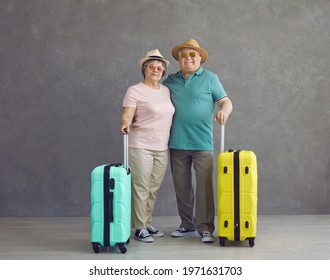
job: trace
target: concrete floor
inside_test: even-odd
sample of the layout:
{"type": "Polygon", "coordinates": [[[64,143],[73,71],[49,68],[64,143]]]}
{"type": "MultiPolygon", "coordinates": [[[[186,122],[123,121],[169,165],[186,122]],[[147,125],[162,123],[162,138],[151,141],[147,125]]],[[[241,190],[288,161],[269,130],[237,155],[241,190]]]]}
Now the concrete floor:
{"type": "MultiPolygon", "coordinates": [[[[195,274],[199,268],[203,269],[225,267],[243,267],[243,275],[240,279],[268,279],[291,278],[296,279],[303,278],[328,279],[330,275],[329,271],[330,263],[330,215],[315,215],[281,216],[258,216],[257,235],[254,248],[249,247],[248,242],[229,242],[222,248],[216,238],[214,243],[204,244],[200,242],[199,235],[181,238],[174,238],[169,235],[179,224],[179,217],[154,217],[154,226],[165,232],[165,237],[156,238],[154,243],[147,244],[137,241],[133,236],[127,246],[127,252],[123,255],[117,247],[102,249],[100,253],[95,254],[90,243],[90,221],[88,217],[0,217],[0,279],[32,279],[37,280],[80,279],[103,279],[106,274],[90,275],[91,271],[102,273],[108,272],[108,268],[125,269],[133,268],[137,269],[170,268],[174,274],[162,277],[166,279],[177,279],[189,275],[189,279],[217,279],[226,277],[218,275],[207,275],[195,274]]],[[[156,279],[152,276],[138,275],[116,276],[110,279],[156,279]]]]}
{"type": "Polygon", "coordinates": [[[254,248],[249,247],[248,242],[231,242],[224,247],[220,247],[217,239],[212,244],[205,244],[201,243],[198,236],[179,238],[174,238],[169,235],[171,231],[177,228],[179,224],[179,218],[175,216],[159,217],[154,217],[154,226],[165,232],[165,237],[155,238],[155,242],[148,244],[137,241],[133,236],[128,244],[126,254],[121,254],[117,247],[101,250],[100,254],[95,254],[90,243],[90,221],[88,217],[0,217],[0,260],[129,260],[179,260],[183,259],[192,260],[330,260],[330,215],[310,215],[288,216],[267,215],[258,217],[257,235],[254,248]]]}

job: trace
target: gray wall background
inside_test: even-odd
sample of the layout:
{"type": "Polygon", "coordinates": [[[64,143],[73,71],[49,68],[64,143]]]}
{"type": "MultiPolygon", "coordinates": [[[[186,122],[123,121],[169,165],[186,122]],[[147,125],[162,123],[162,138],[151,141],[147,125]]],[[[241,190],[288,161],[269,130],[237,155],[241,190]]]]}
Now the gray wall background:
{"type": "MultiPolygon", "coordinates": [[[[163,55],[171,61],[169,72],[179,71],[178,64],[170,55],[171,48],[191,37],[197,39],[209,53],[209,58],[204,67],[218,74],[234,105],[234,110],[226,129],[226,148],[253,149],[257,155],[259,171],[259,214],[330,214],[330,0],[251,0],[247,1],[203,0],[139,0],[61,0],[53,1],[31,0],[0,0],[0,216],[89,216],[90,171],[99,164],[122,161],[122,139],[119,133],[119,122],[122,100],[128,86],[139,82],[142,78],[137,61],[150,49],[159,48],[163,55]]],[[[177,215],[176,202],[169,170],[159,193],[154,215],[177,215]]],[[[220,127],[215,126],[215,152],[219,153],[220,127]]]]}

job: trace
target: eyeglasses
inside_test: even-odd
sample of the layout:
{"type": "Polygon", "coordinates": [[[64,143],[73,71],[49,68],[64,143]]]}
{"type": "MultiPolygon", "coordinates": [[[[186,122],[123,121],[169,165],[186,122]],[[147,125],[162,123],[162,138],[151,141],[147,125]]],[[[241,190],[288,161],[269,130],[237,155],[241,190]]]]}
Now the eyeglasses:
{"type": "Polygon", "coordinates": [[[188,56],[188,54],[191,58],[195,58],[197,54],[195,53],[197,52],[192,52],[194,51],[190,52],[186,53],[188,52],[184,52],[180,53],[180,57],[183,59],[187,58],[188,56]]]}
{"type": "Polygon", "coordinates": [[[149,69],[153,71],[156,71],[160,73],[164,71],[164,68],[161,66],[157,66],[157,67],[152,64],[148,64],[149,69]]]}

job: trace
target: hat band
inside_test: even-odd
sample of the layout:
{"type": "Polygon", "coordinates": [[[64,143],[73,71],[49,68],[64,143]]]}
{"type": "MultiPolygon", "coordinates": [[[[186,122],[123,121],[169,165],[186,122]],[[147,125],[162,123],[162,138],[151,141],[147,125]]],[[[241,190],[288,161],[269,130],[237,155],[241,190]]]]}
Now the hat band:
{"type": "Polygon", "coordinates": [[[158,56],[150,56],[147,58],[152,58],[159,59],[163,60],[165,58],[158,56]]]}

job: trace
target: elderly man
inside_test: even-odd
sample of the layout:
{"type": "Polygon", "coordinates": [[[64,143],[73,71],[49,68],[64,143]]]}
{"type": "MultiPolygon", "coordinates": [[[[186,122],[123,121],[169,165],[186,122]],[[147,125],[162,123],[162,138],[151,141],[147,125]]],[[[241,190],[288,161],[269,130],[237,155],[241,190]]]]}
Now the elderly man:
{"type": "Polygon", "coordinates": [[[178,210],[181,220],[179,228],[170,234],[174,237],[180,237],[195,234],[197,229],[203,243],[213,242],[214,222],[215,209],[214,204],[213,181],[213,162],[214,158],[213,135],[213,120],[221,124],[225,124],[232,110],[232,103],[225,92],[217,75],[200,67],[208,59],[208,53],[194,39],[190,39],[172,49],[172,55],[179,63],[181,70],[174,74],[169,75],[163,83],[170,89],[172,102],[175,108],[169,144],[171,169],[175,190],[178,210]],[[194,191],[192,184],[192,167],[193,165],[196,177],[196,190],[194,191]],[[221,109],[214,115],[215,103],[221,109]]]}

